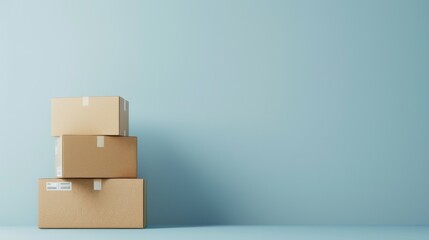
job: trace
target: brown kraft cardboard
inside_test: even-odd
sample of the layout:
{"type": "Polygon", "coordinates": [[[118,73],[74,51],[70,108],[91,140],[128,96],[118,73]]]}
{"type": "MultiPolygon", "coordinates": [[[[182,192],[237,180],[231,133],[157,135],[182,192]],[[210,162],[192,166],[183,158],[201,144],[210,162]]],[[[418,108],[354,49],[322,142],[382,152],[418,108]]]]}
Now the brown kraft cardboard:
{"type": "Polygon", "coordinates": [[[118,96],[113,97],[86,97],[64,98],[53,98],[51,101],[51,136],[72,135],[105,135],[128,136],[129,132],[129,102],[118,96]]]}
{"type": "Polygon", "coordinates": [[[65,135],[56,138],[55,155],[55,163],[56,177],[61,178],[137,178],[137,137],[94,136],[72,135],[65,135]]]}
{"type": "Polygon", "coordinates": [[[38,228],[144,228],[146,224],[145,193],[145,183],[143,179],[39,179],[39,201],[38,228]]]}

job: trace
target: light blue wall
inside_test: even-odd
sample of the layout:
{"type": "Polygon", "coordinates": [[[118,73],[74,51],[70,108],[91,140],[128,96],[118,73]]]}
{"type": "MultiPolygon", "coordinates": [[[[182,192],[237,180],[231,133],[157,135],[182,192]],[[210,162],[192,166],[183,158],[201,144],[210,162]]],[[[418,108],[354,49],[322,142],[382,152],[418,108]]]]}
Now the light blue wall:
{"type": "Polygon", "coordinates": [[[50,98],[57,96],[121,95],[130,101],[131,134],[139,136],[140,176],[148,179],[149,223],[154,224],[429,224],[429,1],[180,1],[0,1],[0,127],[0,225],[37,224],[37,178],[54,176],[53,140],[50,136],[50,98]]]}

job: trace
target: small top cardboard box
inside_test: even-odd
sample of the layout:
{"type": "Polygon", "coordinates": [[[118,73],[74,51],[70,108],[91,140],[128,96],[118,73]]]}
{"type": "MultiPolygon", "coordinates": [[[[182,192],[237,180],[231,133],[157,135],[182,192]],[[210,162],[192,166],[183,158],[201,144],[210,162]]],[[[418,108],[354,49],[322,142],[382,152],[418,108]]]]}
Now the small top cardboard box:
{"type": "Polygon", "coordinates": [[[114,96],[110,97],[85,97],[63,98],[53,98],[51,101],[51,136],[72,135],[101,135],[124,136],[128,136],[129,132],[129,106],[128,101],[118,96],[114,96]]]}

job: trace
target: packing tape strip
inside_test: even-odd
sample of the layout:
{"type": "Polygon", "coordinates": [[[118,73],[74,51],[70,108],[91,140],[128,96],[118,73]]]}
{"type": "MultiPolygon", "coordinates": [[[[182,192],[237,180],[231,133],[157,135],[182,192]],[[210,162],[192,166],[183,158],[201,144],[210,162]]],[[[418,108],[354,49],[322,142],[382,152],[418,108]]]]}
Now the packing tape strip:
{"type": "Polygon", "coordinates": [[[98,191],[102,190],[102,179],[93,179],[93,190],[98,191]]]}
{"type": "Polygon", "coordinates": [[[128,103],[124,98],[123,103],[124,101],[123,108],[124,112],[128,111],[127,110],[127,107],[128,103]]]}
{"type": "Polygon", "coordinates": [[[89,97],[82,97],[82,105],[84,106],[88,106],[89,104],[89,97]]]}
{"type": "Polygon", "coordinates": [[[104,146],[104,136],[97,136],[97,147],[99,148],[103,148],[104,146]]]}
{"type": "Polygon", "coordinates": [[[55,150],[55,158],[56,172],[56,176],[58,177],[62,177],[62,137],[56,137],[55,150]]]}

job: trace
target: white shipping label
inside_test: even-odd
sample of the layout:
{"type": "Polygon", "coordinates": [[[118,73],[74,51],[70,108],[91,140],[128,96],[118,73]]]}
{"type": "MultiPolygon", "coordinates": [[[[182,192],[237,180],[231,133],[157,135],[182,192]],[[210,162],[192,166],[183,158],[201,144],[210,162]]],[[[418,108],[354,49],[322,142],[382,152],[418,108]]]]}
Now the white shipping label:
{"type": "Polygon", "coordinates": [[[46,191],[71,191],[72,189],[72,182],[47,182],[46,185],[46,191]]]}

